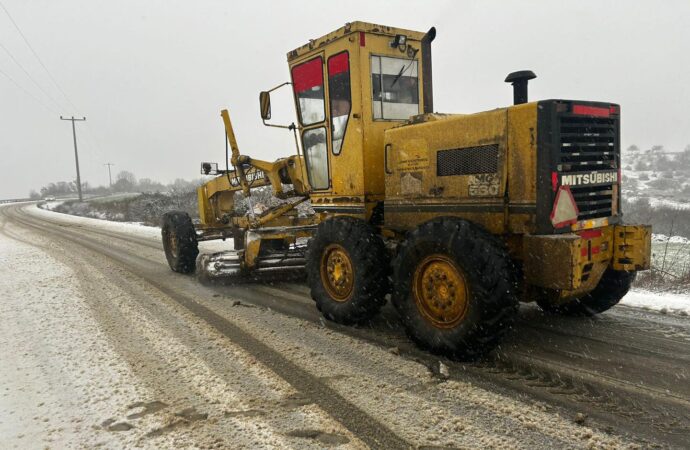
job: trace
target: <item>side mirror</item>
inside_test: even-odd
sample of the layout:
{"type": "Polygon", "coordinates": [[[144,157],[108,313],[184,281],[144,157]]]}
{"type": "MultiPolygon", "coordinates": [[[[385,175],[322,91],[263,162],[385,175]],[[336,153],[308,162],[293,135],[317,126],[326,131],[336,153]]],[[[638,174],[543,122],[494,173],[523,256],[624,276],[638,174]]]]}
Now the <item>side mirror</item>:
{"type": "Polygon", "coordinates": [[[262,91],[260,94],[260,109],[261,117],[264,121],[271,119],[271,108],[270,93],[266,91],[262,91]]]}

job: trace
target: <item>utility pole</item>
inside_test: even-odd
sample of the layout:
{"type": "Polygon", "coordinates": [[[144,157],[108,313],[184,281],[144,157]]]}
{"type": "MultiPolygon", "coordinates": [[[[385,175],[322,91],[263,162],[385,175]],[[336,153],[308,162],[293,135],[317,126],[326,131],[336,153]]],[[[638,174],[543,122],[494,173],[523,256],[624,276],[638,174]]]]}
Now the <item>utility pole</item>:
{"type": "Polygon", "coordinates": [[[83,200],[81,186],[80,174],[79,165],[76,136],[75,121],[84,121],[87,119],[84,117],[80,119],[73,116],[70,118],[63,118],[61,115],[60,118],[62,120],[68,120],[72,122],[73,136],[75,155],[76,168],[77,176],[77,184],[79,197],[79,201],[82,202],[83,200]]]}
{"type": "Polygon", "coordinates": [[[111,170],[111,166],[114,166],[114,164],[110,163],[106,163],[105,166],[108,166],[109,180],[109,186],[112,190],[112,181],[111,170]]]}

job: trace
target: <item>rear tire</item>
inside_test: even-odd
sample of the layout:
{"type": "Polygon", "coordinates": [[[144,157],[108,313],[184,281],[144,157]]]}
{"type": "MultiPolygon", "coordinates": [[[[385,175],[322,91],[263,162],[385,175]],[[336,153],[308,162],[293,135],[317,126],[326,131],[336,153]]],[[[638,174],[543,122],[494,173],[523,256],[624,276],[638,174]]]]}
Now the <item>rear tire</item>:
{"type": "Polygon", "coordinates": [[[312,297],[324,317],[337,323],[352,324],[364,321],[375,315],[385,303],[385,296],[389,290],[388,274],[389,270],[389,258],[383,242],[372,226],[361,220],[349,217],[336,217],[320,223],[314,236],[308,244],[306,270],[312,297]]]}
{"type": "Polygon", "coordinates": [[[510,259],[501,242],[490,234],[469,222],[454,218],[438,218],[423,224],[409,234],[408,238],[402,245],[393,265],[394,275],[393,302],[401,317],[409,336],[419,345],[432,351],[461,359],[474,359],[493,349],[512,326],[518,310],[518,301],[515,294],[514,271],[510,259]]]}
{"type": "Polygon", "coordinates": [[[171,269],[176,272],[183,273],[194,273],[196,264],[196,258],[199,252],[195,229],[191,219],[187,213],[179,211],[172,211],[164,214],[162,221],[162,239],[165,252],[166,258],[171,269]]]}
{"type": "Polygon", "coordinates": [[[542,299],[537,300],[538,305],[546,312],[563,315],[574,316],[592,316],[603,312],[615,306],[627,293],[636,277],[636,272],[614,271],[607,268],[595,289],[583,296],[569,301],[563,304],[554,304],[542,299]]]}

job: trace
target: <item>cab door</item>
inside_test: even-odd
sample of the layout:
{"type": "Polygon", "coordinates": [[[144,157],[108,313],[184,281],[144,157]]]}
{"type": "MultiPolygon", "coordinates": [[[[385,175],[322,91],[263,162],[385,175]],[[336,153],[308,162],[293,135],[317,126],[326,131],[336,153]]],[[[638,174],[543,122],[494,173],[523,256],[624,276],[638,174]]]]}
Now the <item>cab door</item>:
{"type": "Polygon", "coordinates": [[[324,77],[324,55],[320,55],[294,66],[291,71],[295,100],[297,104],[298,116],[302,129],[301,136],[309,183],[312,189],[316,191],[328,191],[331,185],[328,149],[328,120],[326,112],[326,97],[324,77]]]}

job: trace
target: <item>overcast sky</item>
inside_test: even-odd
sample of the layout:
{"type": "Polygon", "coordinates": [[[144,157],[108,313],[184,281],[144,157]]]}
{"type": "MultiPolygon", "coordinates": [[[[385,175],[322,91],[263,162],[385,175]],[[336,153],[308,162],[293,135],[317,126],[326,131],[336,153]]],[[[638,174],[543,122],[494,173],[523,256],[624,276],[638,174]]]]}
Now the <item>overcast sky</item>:
{"type": "MultiPolygon", "coordinates": [[[[139,178],[146,177],[168,182],[176,178],[197,178],[200,160],[223,162],[224,142],[219,109],[229,108],[241,152],[270,160],[294,152],[291,135],[283,130],[264,128],[259,118],[257,93],[289,79],[285,53],[350,21],[360,20],[422,31],[437,26],[434,56],[435,109],[441,112],[471,113],[511,104],[511,87],[502,81],[511,70],[532,69],[539,77],[530,83],[530,99],[563,98],[619,102],[622,106],[622,146],[663,144],[669,151],[681,151],[690,141],[690,1],[417,1],[309,1],[269,2],[200,1],[1,0],[69,99],[64,97],[29,50],[5,13],[0,7],[0,42],[36,81],[36,85],[0,47],[0,69],[40,101],[35,100],[0,73],[0,198],[24,197],[49,182],[74,179],[74,160],[70,122],[59,121],[59,114],[87,116],[87,123],[77,123],[82,179],[94,185],[108,184],[106,162],[115,163],[114,171],[129,170],[139,178]]],[[[275,121],[289,122],[295,119],[289,95],[276,95],[272,102],[275,121]]]]}

